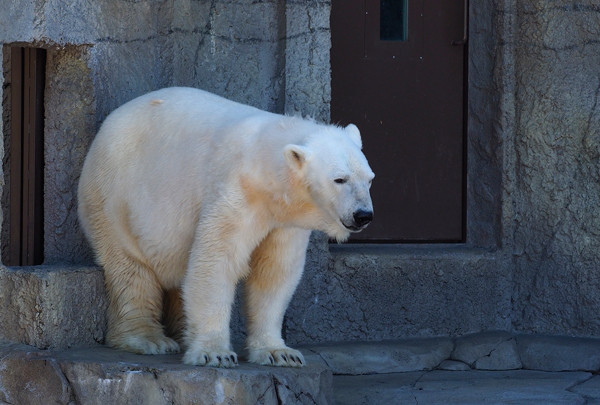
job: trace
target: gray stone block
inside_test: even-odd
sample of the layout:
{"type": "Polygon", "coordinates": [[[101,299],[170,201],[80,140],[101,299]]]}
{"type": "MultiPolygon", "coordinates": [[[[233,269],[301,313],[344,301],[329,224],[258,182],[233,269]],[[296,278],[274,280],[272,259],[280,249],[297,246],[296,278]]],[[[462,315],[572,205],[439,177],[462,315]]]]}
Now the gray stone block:
{"type": "Polygon", "coordinates": [[[513,370],[522,368],[522,364],[519,358],[515,339],[511,339],[500,343],[486,356],[484,356],[476,360],[473,367],[478,370],[513,370]]]}
{"type": "Polygon", "coordinates": [[[573,371],[577,370],[594,371],[600,370],[600,339],[567,337],[557,336],[522,335],[517,337],[518,348],[521,360],[524,368],[532,370],[559,371],[573,371]]]}
{"type": "Polygon", "coordinates": [[[599,336],[600,320],[597,315],[600,304],[600,280],[597,263],[600,259],[600,224],[598,220],[600,203],[600,174],[598,167],[600,140],[600,121],[599,106],[600,82],[597,72],[600,65],[600,44],[597,40],[600,28],[597,2],[585,1],[576,3],[544,2],[515,2],[516,14],[513,20],[516,35],[512,44],[515,86],[514,113],[515,120],[514,141],[507,139],[513,146],[506,151],[515,158],[508,170],[514,173],[513,189],[507,201],[514,206],[514,227],[510,232],[513,239],[515,290],[513,297],[514,328],[525,333],[556,334],[583,336],[599,336]]]}
{"type": "Polygon", "coordinates": [[[298,113],[326,122],[330,120],[330,112],[331,92],[330,79],[331,75],[329,50],[331,46],[331,35],[329,27],[330,3],[317,1],[311,2],[299,2],[287,1],[286,7],[285,82],[285,113],[290,114],[298,113]]]}
{"type": "Polygon", "coordinates": [[[42,352],[28,346],[13,344],[0,345],[0,404],[65,404],[69,403],[72,391],[66,378],[62,372],[58,363],[54,359],[50,359],[42,352]]]}
{"type": "Polygon", "coordinates": [[[408,246],[382,246],[370,245],[328,246],[326,240],[318,242],[323,250],[332,250],[328,271],[323,271],[324,261],[307,261],[305,273],[287,313],[287,336],[291,344],[333,341],[365,341],[407,338],[461,335],[483,330],[510,330],[510,294],[512,282],[509,270],[502,267],[496,254],[476,249],[442,246],[433,251],[426,247],[408,246]]]}
{"type": "Polygon", "coordinates": [[[51,267],[20,268],[14,269],[0,266],[0,340],[23,343],[41,348],[65,348],[73,346],[87,346],[96,344],[104,339],[106,325],[105,314],[107,302],[104,293],[104,279],[102,271],[98,268],[86,267],[69,267],[65,268],[51,267]]]}
{"type": "Polygon", "coordinates": [[[515,339],[510,333],[501,331],[474,334],[458,338],[453,352],[451,358],[465,363],[478,370],[505,370],[520,369],[522,366],[519,356],[515,339]]]}
{"type": "Polygon", "coordinates": [[[251,1],[241,2],[224,2],[220,1],[214,3],[214,8],[211,12],[212,19],[211,23],[212,35],[234,41],[257,42],[277,42],[280,38],[280,33],[276,26],[281,20],[278,15],[283,11],[277,2],[264,1],[258,2],[251,1]],[[265,25],[265,21],[272,23],[265,25]]]}
{"type": "Polygon", "coordinates": [[[17,1],[4,4],[2,13],[0,13],[0,34],[1,42],[8,43],[18,41],[25,41],[29,42],[33,40],[36,34],[35,30],[36,26],[32,23],[36,18],[36,14],[40,11],[35,2],[17,1]]]}
{"type": "Polygon", "coordinates": [[[334,374],[354,375],[380,373],[394,373],[435,369],[443,360],[448,358],[454,345],[450,339],[442,338],[433,338],[431,339],[392,341],[364,343],[353,343],[319,346],[309,346],[310,350],[320,355],[334,374]]]}
{"type": "Polygon", "coordinates": [[[445,360],[436,368],[440,370],[453,371],[466,371],[471,370],[471,367],[467,364],[463,362],[454,360],[445,360]]]}

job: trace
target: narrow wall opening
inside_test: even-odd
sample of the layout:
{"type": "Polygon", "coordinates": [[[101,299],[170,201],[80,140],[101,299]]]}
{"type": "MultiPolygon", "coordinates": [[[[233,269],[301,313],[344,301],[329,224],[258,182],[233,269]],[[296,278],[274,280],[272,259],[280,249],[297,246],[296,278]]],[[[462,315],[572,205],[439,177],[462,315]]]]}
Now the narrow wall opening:
{"type": "Polygon", "coordinates": [[[4,122],[4,154],[3,165],[5,177],[5,185],[2,200],[3,221],[2,232],[2,263],[11,266],[28,266],[41,264],[44,258],[43,215],[44,177],[44,95],[46,64],[46,50],[38,48],[6,45],[3,50],[4,84],[2,117],[4,122]]]}

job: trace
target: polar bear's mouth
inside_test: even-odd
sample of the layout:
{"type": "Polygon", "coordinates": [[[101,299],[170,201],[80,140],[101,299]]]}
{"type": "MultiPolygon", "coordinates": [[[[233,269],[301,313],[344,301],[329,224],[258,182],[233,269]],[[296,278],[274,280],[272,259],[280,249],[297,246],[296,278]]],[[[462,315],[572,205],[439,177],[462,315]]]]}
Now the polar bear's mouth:
{"type": "Polygon", "coordinates": [[[340,221],[344,227],[352,232],[359,232],[363,230],[366,226],[367,225],[360,227],[361,226],[352,225],[348,225],[341,220],[340,221]]]}

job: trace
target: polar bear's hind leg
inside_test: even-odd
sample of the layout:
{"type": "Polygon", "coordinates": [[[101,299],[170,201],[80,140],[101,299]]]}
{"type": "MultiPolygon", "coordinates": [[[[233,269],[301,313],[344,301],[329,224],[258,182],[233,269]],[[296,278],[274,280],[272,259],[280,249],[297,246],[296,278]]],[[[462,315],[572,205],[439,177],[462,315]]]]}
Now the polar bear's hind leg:
{"type": "Polygon", "coordinates": [[[107,343],[114,347],[141,354],[161,354],[179,352],[179,345],[173,339],[166,337],[160,322],[162,311],[163,291],[152,270],[117,249],[107,249],[102,260],[105,271],[105,279],[109,297],[108,319],[109,325],[107,339],[107,343]]]}

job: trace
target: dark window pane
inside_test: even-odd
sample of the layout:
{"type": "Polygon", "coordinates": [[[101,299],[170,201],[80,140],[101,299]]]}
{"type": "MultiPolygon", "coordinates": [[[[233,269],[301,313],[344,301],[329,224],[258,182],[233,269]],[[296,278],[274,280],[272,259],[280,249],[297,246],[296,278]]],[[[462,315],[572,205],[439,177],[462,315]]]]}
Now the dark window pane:
{"type": "Polygon", "coordinates": [[[408,0],[380,0],[380,39],[388,41],[407,41],[408,25],[408,15],[407,10],[408,4],[408,0]]]}

